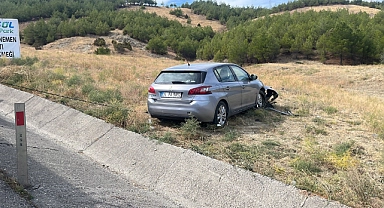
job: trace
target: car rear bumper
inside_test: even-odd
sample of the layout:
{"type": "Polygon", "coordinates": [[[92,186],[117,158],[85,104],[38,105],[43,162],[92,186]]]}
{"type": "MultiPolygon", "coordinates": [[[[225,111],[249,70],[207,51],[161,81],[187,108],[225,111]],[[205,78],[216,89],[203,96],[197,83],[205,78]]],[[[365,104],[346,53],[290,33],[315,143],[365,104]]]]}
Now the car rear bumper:
{"type": "Polygon", "coordinates": [[[154,118],[178,119],[182,119],[189,118],[192,116],[196,118],[202,122],[213,122],[214,114],[216,106],[212,105],[212,101],[209,100],[203,101],[202,100],[185,103],[181,103],[163,102],[148,98],[147,105],[149,114],[154,118]]]}

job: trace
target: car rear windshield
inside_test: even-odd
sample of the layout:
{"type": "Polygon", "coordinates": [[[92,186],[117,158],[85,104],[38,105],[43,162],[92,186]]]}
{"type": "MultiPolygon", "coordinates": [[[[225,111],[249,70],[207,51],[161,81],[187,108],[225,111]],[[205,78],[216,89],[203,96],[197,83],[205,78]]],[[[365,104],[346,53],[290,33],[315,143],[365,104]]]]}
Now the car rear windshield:
{"type": "Polygon", "coordinates": [[[192,71],[164,71],[159,74],[155,81],[156,84],[199,84],[203,83],[206,75],[206,72],[192,71]]]}

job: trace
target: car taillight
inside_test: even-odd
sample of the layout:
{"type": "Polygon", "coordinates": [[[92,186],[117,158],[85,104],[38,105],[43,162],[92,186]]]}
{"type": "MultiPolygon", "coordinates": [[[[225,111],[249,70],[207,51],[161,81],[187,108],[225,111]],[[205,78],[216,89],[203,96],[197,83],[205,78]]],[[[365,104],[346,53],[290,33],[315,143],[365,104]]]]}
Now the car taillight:
{"type": "Polygon", "coordinates": [[[154,88],[151,86],[150,86],[148,90],[149,93],[151,93],[155,94],[156,93],[154,88]]]}
{"type": "Polygon", "coordinates": [[[202,87],[193,88],[189,90],[188,95],[192,95],[205,94],[212,94],[211,90],[210,92],[210,87],[212,86],[200,86],[202,87]]]}

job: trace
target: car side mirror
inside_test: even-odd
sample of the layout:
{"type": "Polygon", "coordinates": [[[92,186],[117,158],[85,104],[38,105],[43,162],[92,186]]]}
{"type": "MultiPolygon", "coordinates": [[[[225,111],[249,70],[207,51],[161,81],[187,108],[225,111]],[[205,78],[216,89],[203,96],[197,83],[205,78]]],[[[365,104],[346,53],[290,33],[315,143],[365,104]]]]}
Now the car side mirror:
{"type": "Polygon", "coordinates": [[[258,78],[257,75],[251,74],[251,80],[256,80],[258,78]]]}

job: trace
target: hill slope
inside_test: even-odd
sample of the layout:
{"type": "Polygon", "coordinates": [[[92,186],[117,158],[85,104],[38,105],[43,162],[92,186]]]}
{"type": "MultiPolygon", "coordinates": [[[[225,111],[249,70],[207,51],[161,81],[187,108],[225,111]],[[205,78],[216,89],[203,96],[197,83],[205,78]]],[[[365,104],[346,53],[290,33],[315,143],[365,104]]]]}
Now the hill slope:
{"type": "MultiPolygon", "coordinates": [[[[199,24],[203,27],[208,26],[213,27],[211,28],[215,31],[221,32],[219,31],[223,31],[227,28],[225,26],[221,25],[219,21],[208,20],[204,17],[206,16],[198,15],[194,14],[191,10],[191,9],[184,8],[180,8],[185,16],[186,13],[191,20],[191,24],[187,24],[187,19],[183,18],[179,18],[175,16],[170,14],[170,11],[174,10],[172,8],[160,7],[145,7],[145,11],[151,13],[155,13],[160,16],[165,17],[171,20],[175,20],[178,21],[184,25],[187,25],[196,26],[199,24]]],[[[133,6],[129,8],[127,9],[129,10],[138,10],[141,8],[138,6],[133,6]]]]}
{"type": "Polygon", "coordinates": [[[331,6],[326,6],[308,7],[302,8],[291,11],[291,13],[296,12],[305,12],[311,10],[318,12],[323,10],[328,11],[337,11],[343,9],[347,9],[350,13],[354,13],[365,12],[371,16],[372,17],[376,14],[382,10],[362,6],[354,5],[333,5],[331,6]]]}

